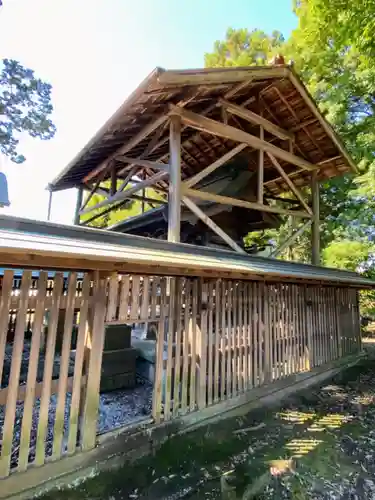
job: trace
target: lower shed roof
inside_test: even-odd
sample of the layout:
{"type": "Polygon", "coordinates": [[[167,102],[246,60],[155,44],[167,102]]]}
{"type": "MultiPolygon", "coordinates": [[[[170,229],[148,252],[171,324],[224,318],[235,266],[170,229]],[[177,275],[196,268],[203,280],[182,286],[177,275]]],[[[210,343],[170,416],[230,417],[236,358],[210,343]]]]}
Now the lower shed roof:
{"type": "MultiPolygon", "coordinates": [[[[49,187],[52,191],[81,186],[94,177],[97,172],[103,169],[108,160],[118,162],[119,172],[124,165],[121,161],[121,154],[136,159],[142,155],[142,159],[163,162],[168,162],[169,154],[167,118],[173,104],[217,121],[222,121],[220,98],[261,115],[283,129],[288,135],[293,137],[293,148],[294,154],[317,166],[320,181],[355,170],[355,166],[338,137],[318,110],[316,105],[303,84],[291,67],[286,65],[279,66],[220,68],[176,71],[157,68],[148,76],[82,150],[52,182],[49,187]],[[151,129],[155,135],[142,135],[147,128],[151,129]]],[[[182,130],[182,175],[185,179],[197,173],[239,144],[227,138],[216,136],[184,126],[182,130]]],[[[290,190],[265,155],[265,182],[268,190],[275,194],[290,190]]],[[[299,187],[310,183],[310,172],[281,160],[281,165],[299,187]]],[[[229,117],[232,125],[254,135],[259,136],[259,127],[238,117],[229,117]]],[[[242,153],[246,155],[249,168],[257,170],[257,151],[247,146],[242,153]]],[[[289,145],[284,138],[272,136],[265,131],[265,139],[282,149],[289,149],[289,145]]],[[[149,168],[143,171],[145,176],[150,176],[155,172],[149,168]]]]}
{"type": "Polygon", "coordinates": [[[355,273],[328,268],[238,254],[228,251],[177,243],[89,228],[56,224],[0,215],[0,265],[12,267],[19,266],[37,269],[56,269],[103,270],[153,274],[166,274],[220,277],[231,277],[241,279],[259,279],[339,285],[361,288],[375,288],[375,282],[355,273]]]}

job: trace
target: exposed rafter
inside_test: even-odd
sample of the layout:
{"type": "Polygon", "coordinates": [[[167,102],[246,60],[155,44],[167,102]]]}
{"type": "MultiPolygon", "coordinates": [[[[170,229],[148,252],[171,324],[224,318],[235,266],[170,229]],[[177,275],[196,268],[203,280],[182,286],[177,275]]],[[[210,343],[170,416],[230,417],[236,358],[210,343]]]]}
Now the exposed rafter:
{"type": "Polygon", "coordinates": [[[266,130],[282,140],[294,140],[294,134],[287,131],[263,117],[243,107],[230,102],[224,99],[219,99],[220,105],[229,112],[253,124],[262,126],[266,130]]]}
{"type": "Polygon", "coordinates": [[[255,136],[231,126],[219,122],[182,108],[171,106],[171,114],[175,114],[180,115],[184,123],[204,132],[223,137],[235,141],[243,143],[262,151],[268,152],[285,161],[309,171],[314,170],[315,166],[302,158],[297,156],[255,136]]]}
{"type": "Polygon", "coordinates": [[[122,157],[117,157],[116,160],[122,162],[130,164],[130,166],[133,165],[139,166],[147,168],[151,168],[157,170],[161,170],[167,172],[169,172],[169,165],[167,164],[146,160],[139,158],[133,158],[125,156],[120,156],[122,157]]]}

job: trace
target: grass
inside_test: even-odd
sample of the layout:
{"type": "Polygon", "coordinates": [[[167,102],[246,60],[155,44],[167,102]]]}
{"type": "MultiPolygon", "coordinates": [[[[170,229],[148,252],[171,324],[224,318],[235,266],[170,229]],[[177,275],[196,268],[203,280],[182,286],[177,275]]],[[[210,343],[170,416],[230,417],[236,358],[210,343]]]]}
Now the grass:
{"type": "Polygon", "coordinates": [[[363,496],[363,491],[370,491],[374,485],[372,478],[375,473],[375,369],[371,361],[363,361],[361,365],[347,370],[334,380],[331,387],[307,391],[289,399],[279,408],[270,408],[252,412],[243,418],[229,419],[166,442],[153,456],[146,457],[132,464],[128,464],[116,471],[104,472],[73,489],[51,492],[44,496],[44,500],[114,500],[126,498],[147,499],[169,499],[186,498],[198,500],[208,498],[222,499],[221,478],[225,473],[229,483],[235,490],[226,498],[241,499],[253,488],[258,489],[251,498],[277,500],[288,498],[295,500],[329,498],[344,498],[336,495],[356,491],[358,498],[373,498],[363,496]]]}

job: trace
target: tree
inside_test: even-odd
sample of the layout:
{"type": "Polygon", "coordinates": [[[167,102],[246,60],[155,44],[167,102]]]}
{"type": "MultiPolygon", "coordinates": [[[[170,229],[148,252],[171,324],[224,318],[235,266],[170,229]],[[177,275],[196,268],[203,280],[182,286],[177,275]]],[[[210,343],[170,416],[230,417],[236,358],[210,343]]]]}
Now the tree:
{"type": "Polygon", "coordinates": [[[22,163],[26,158],[18,152],[19,137],[23,133],[27,133],[33,137],[37,137],[43,140],[47,140],[53,137],[55,133],[55,127],[50,119],[53,108],[51,102],[51,85],[37,78],[32,70],[24,67],[16,60],[5,59],[0,62],[0,151],[11,158],[15,163],[22,163]]]}

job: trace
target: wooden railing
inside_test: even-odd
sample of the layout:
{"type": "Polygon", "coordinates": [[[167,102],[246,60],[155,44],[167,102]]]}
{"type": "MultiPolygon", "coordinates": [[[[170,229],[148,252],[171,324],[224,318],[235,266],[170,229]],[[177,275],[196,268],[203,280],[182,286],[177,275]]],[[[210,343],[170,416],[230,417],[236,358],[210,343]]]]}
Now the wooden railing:
{"type": "Polygon", "coordinates": [[[48,460],[56,460],[79,449],[87,450],[95,446],[105,324],[153,323],[157,328],[155,372],[152,415],[156,422],[171,419],[233,398],[254,388],[331,361],[360,349],[358,299],[356,290],[342,287],[257,281],[90,272],[79,273],[79,287],[76,272],[58,273],[52,278],[43,270],[35,282],[30,270],[19,271],[22,275],[18,294],[14,294],[14,271],[6,270],[1,282],[0,321],[0,411],[0,477],[7,477],[12,469],[23,471],[32,463],[40,467],[48,460]],[[16,311],[14,338],[9,345],[9,316],[11,311],[16,311]],[[74,333],[75,354],[73,371],[69,366],[74,333]],[[25,353],[25,331],[30,339],[27,360],[25,353]],[[56,343],[61,338],[61,351],[56,354],[56,343]],[[28,323],[28,316],[32,309],[33,320],[28,323]],[[14,424],[21,419],[21,426],[14,424]]]}

